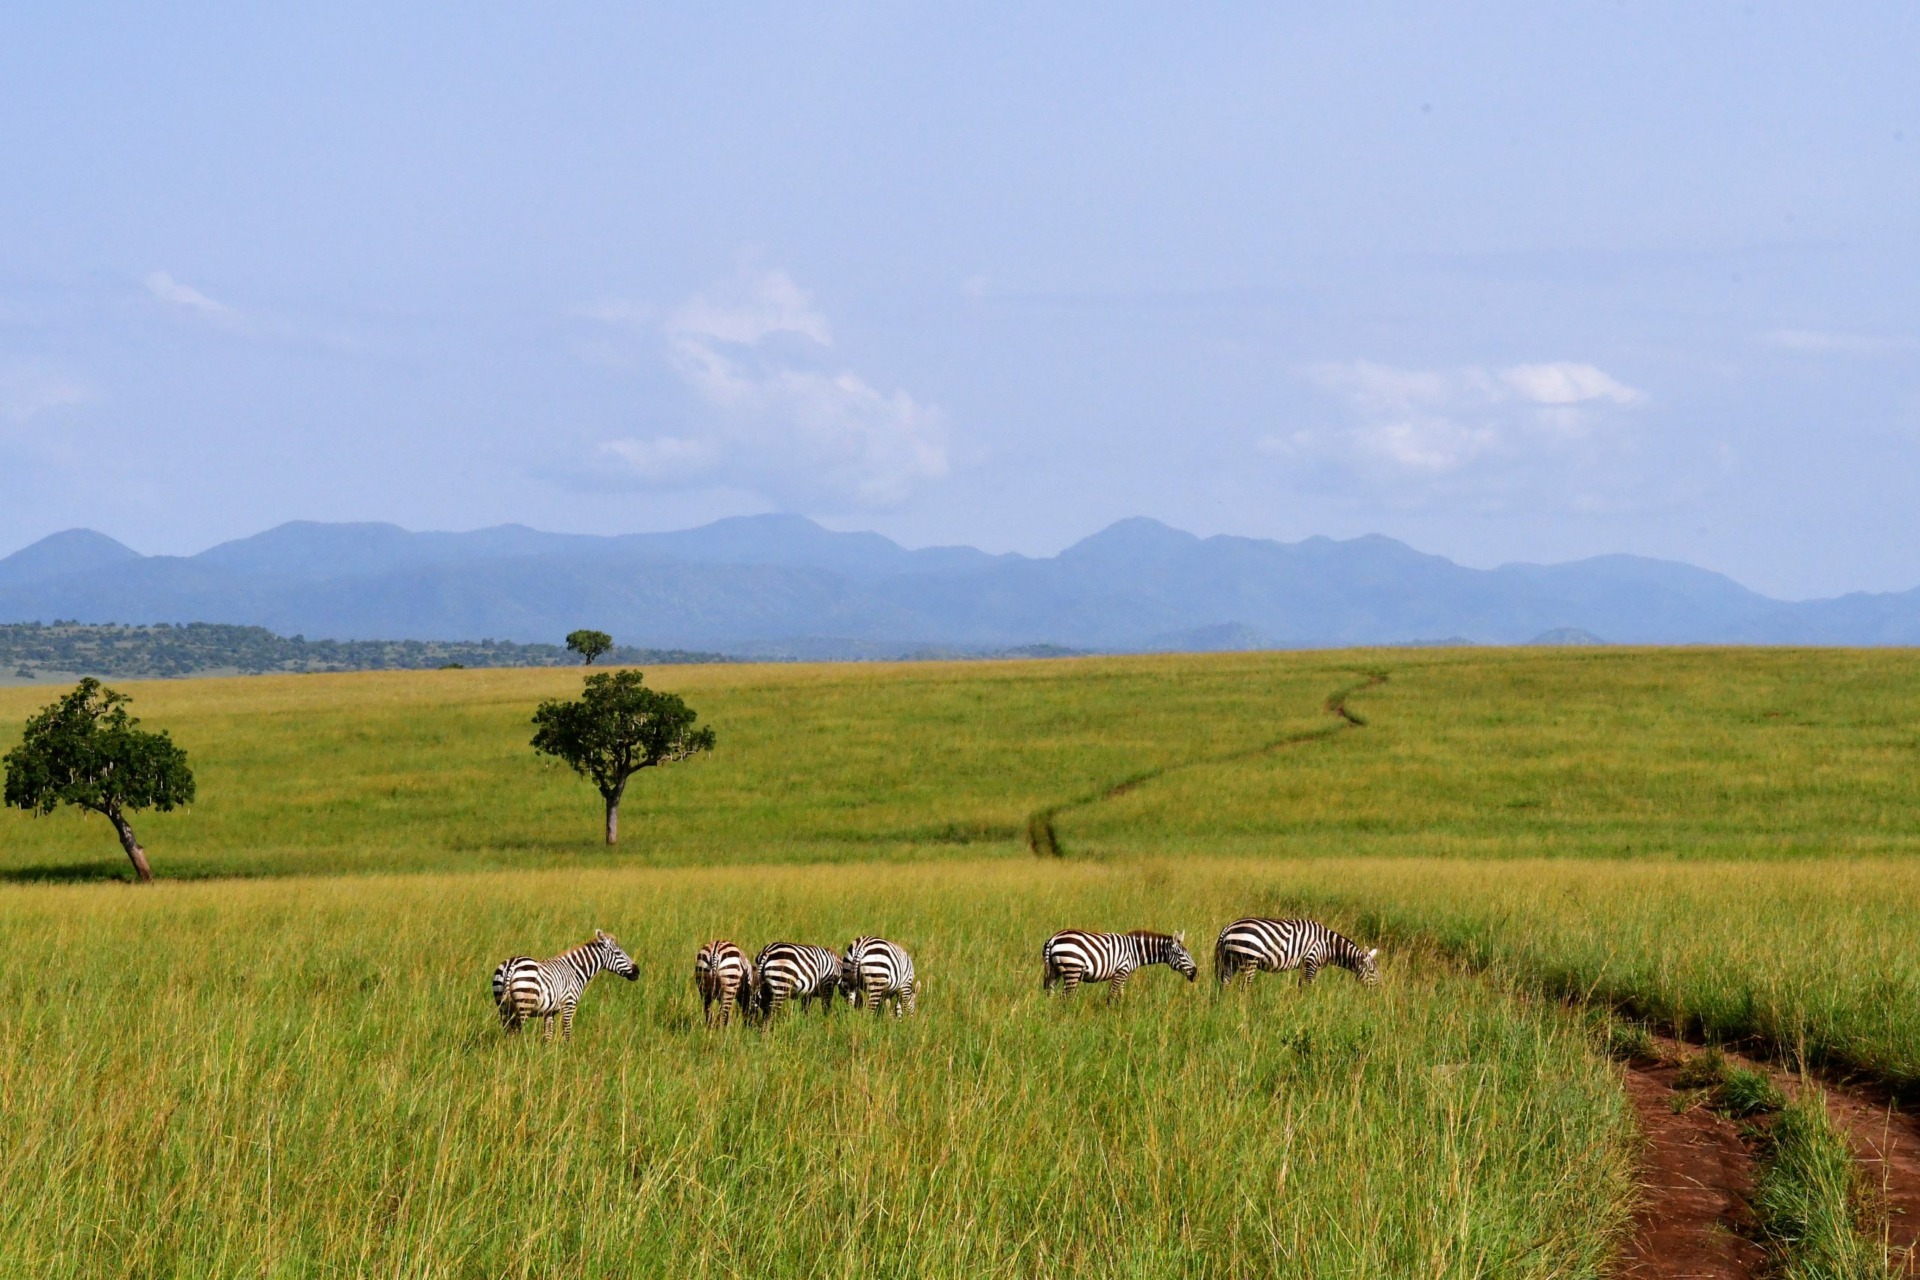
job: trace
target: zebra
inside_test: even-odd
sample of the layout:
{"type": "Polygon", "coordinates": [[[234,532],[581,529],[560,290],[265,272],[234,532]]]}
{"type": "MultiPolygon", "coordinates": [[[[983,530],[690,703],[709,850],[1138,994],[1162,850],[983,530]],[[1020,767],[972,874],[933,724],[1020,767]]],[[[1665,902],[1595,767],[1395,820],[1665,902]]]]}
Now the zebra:
{"type": "Polygon", "coordinates": [[[825,947],[775,941],[763,948],[752,964],[753,982],[749,1004],[749,1014],[766,1025],[787,1001],[797,999],[803,1002],[818,999],[824,1012],[829,1009],[840,984],[842,965],[840,957],[825,947]]]}
{"type": "Polygon", "coordinates": [[[863,935],[849,944],[842,962],[840,990],[851,1003],[871,1009],[877,1014],[885,1003],[890,1003],[894,1017],[916,1013],[918,987],[912,958],[903,948],[882,938],[863,935]]]}
{"type": "Polygon", "coordinates": [[[1312,982],[1323,965],[1331,964],[1350,969],[1365,986],[1379,983],[1376,949],[1367,949],[1315,920],[1244,918],[1227,925],[1219,934],[1215,950],[1215,976],[1223,988],[1237,976],[1249,984],[1257,971],[1283,971],[1298,967],[1302,970],[1302,986],[1312,982]]]}
{"type": "Polygon", "coordinates": [[[736,1003],[747,1003],[753,984],[753,967],[739,946],[725,939],[714,939],[699,949],[694,964],[694,978],[703,1002],[703,1013],[708,1025],[727,1026],[736,1003]]]}
{"type": "Polygon", "coordinates": [[[1069,929],[1052,935],[1043,947],[1043,990],[1050,993],[1058,983],[1070,994],[1083,982],[1112,982],[1111,997],[1122,997],[1126,982],[1135,970],[1144,965],[1164,963],[1186,976],[1190,983],[1197,977],[1197,967],[1184,944],[1184,933],[1166,934],[1142,930],[1125,933],[1099,933],[1069,929]]]}
{"type": "Polygon", "coordinates": [[[506,1032],[517,1032],[526,1018],[543,1018],[543,1040],[552,1040],[554,1016],[559,1015],[562,1035],[570,1039],[571,1025],[580,996],[593,976],[604,968],[631,980],[638,979],[638,967],[610,934],[597,929],[594,939],[545,962],[521,955],[500,963],[492,977],[492,991],[506,1032]]]}

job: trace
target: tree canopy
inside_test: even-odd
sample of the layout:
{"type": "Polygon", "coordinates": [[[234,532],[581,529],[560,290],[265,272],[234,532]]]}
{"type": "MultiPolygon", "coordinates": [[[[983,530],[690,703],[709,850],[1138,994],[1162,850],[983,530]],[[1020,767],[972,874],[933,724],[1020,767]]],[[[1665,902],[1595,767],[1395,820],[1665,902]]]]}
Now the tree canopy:
{"type": "Polygon", "coordinates": [[[567,649],[582,655],[586,665],[591,665],[595,659],[613,648],[613,639],[611,635],[602,631],[587,629],[579,629],[569,633],[565,641],[567,649]]]}
{"type": "Polygon", "coordinates": [[[624,670],[587,675],[579,700],[546,700],[532,718],[537,730],[531,742],[536,751],[557,757],[597,786],[606,804],[606,844],[617,843],[619,806],[629,777],[643,769],[680,761],[716,745],[712,727],[696,727],[697,714],[677,695],[646,688],[640,670],[624,670]]]}
{"type": "Polygon", "coordinates": [[[28,720],[22,742],[5,756],[5,805],[44,815],[66,803],[102,814],[112,823],[140,881],[152,881],[151,867],[125,813],[150,808],[165,811],[193,802],[196,785],[184,751],[164,732],[145,732],[125,708],[131,698],[107,688],[91,677],[82,680],[75,689],[28,720]]]}

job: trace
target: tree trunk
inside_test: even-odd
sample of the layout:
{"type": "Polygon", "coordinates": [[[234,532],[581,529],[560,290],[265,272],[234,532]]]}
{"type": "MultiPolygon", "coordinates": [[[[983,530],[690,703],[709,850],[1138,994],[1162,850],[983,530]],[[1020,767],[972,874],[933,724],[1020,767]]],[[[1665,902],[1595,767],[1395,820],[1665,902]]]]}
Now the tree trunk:
{"type": "Polygon", "coordinates": [[[141,883],[151,883],[154,878],[144,849],[138,842],[131,826],[117,808],[107,810],[106,815],[112,823],[141,883]]]}
{"type": "Polygon", "coordinates": [[[617,844],[618,830],[619,797],[615,796],[606,798],[605,823],[605,843],[610,846],[617,844]]]}

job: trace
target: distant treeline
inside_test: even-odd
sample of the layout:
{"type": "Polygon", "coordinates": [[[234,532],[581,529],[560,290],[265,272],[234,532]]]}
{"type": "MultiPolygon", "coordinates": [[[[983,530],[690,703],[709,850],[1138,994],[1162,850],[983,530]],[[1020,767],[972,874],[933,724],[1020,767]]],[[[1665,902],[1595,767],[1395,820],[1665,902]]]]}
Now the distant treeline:
{"type": "MultiPolygon", "coordinates": [[[[283,637],[262,627],[196,623],[180,625],[126,626],[58,621],[52,623],[0,624],[0,676],[28,677],[57,672],[120,677],[181,677],[222,671],[249,674],[461,667],[518,667],[578,665],[581,659],[558,645],[500,641],[308,640],[302,636],[283,637]]],[[[719,653],[617,646],[598,661],[603,665],[654,665],[734,660],[719,653]]]]}

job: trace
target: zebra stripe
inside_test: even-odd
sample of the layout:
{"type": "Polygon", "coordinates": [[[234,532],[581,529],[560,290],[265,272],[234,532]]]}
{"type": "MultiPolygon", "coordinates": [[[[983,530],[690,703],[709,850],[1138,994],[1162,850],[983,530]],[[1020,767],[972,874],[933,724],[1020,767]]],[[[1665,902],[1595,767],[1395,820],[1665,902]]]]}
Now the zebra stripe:
{"type": "Polygon", "coordinates": [[[839,955],[824,947],[781,942],[765,946],[753,962],[753,985],[749,1008],[754,1017],[768,1023],[789,1000],[819,1000],[823,1011],[829,1010],[839,985],[842,966],[839,955]]]}
{"type": "Polygon", "coordinates": [[[699,949],[694,964],[694,977],[703,1005],[703,1014],[708,1025],[727,1026],[737,1002],[745,1003],[752,985],[753,968],[740,947],[729,940],[715,939],[699,949]]]}
{"type": "Polygon", "coordinates": [[[506,1032],[517,1032],[525,1019],[543,1018],[543,1040],[552,1040],[554,1016],[559,1016],[562,1034],[570,1039],[571,1025],[580,996],[594,975],[605,968],[632,981],[638,977],[638,968],[611,935],[597,929],[594,939],[545,962],[524,956],[513,957],[497,966],[492,979],[492,992],[506,1032]]]}
{"type": "Polygon", "coordinates": [[[1083,982],[1112,982],[1111,996],[1120,997],[1131,974],[1142,965],[1167,964],[1193,981],[1198,969],[1184,945],[1184,933],[1169,935],[1144,930],[1125,933],[1101,933],[1067,929],[1052,936],[1043,947],[1043,990],[1050,993],[1057,984],[1070,994],[1083,982]]]}
{"type": "Polygon", "coordinates": [[[1224,986],[1238,976],[1248,984],[1256,972],[1302,969],[1302,985],[1313,981],[1321,967],[1330,964],[1349,969],[1367,986],[1378,984],[1377,949],[1369,950],[1315,920],[1244,918],[1226,926],[1220,933],[1215,950],[1215,977],[1224,986]]]}
{"type": "Polygon", "coordinates": [[[879,1012],[884,1002],[890,1002],[895,1018],[916,1013],[918,987],[912,958],[903,948],[882,938],[864,935],[850,943],[842,961],[841,990],[851,1003],[879,1012]]]}

